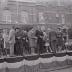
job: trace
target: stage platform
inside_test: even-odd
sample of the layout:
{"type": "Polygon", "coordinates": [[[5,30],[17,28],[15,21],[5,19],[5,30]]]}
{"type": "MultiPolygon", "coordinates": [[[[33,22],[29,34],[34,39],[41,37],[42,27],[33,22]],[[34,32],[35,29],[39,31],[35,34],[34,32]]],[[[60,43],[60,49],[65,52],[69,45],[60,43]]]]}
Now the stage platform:
{"type": "Polygon", "coordinates": [[[54,54],[50,53],[46,53],[39,55],[36,54],[32,55],[19,56],[11,57],[4,57],[0,58],[0,72],[43,72],[54,71],[60,69],[67,68],[72,66],[72,51],[69,51],[67,52],[58,53],[54,54]]]}

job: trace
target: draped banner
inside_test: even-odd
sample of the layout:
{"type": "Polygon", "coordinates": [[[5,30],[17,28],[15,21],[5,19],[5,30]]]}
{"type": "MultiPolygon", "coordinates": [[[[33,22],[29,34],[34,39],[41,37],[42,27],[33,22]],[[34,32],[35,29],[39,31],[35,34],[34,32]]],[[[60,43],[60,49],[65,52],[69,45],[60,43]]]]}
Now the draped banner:
{"type": "Polygon", "coordinates": [[[66,67],[72,65],[72,52],[66,52],[68,53],[63,53],[49,54],[44,54],[38,55],[26,56],[22,57],[24,56],[20,57],[12,57],[10,58],[11,57],[0,59],[0,72],[43,72],[42,68],[43,69],[54,70],[60,68],[66,67]]]}

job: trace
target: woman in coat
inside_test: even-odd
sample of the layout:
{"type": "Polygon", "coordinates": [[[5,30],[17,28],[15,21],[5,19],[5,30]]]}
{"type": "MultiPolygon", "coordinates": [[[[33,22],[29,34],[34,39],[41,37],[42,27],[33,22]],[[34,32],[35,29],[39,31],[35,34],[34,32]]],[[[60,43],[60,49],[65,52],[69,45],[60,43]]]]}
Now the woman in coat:
{"type": "Polygon", "coordinates": [[[30,49],[31,47],[31,52],[34,53],[35,53],[36,43],[35,31],[34,28],[32,29],[28,32],[29,43],[30,49]]]}

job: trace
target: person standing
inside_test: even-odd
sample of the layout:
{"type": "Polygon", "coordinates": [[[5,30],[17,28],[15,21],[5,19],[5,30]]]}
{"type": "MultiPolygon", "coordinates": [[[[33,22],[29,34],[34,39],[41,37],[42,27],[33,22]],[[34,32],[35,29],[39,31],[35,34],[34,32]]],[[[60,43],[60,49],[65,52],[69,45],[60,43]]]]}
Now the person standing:
{"type": "Polygon", "coordinates": [[[63,44],[63,36],[61,28],[58,28],[57,35],[57,46],[58,50],[56,51],[60,52],[62,50],[63,44]]]}
{"type": "Polygon", "coordinates": [[[49,35],[49,33],[51,30],[49,27],[46,31],[46,38],[45,36],[46,43],[45,44],[47,52],[52,52],[52,49],[50,47],[49,35]]]}
{"type": "Polygon", "coordinates": [[[26,54],[30,54],[29,41],[28,34],[26,30],[22,30],[22,35],[21,39],[22,41],[22,45],[23,55],[26,54]]]}
{"type": "Polygon", "coordinates": [[[50,45],[51,48],[53,53],[56,53],[57,45],[57,39],[56,32],[55,31],[51,29],[49,33],[49,37],[50,45]]]}
{"type": "Polygon", "coordinates": [[[10,30],[9,34],[9,38],[10,50],[10,56],[14,56],[14,50],[15,38],[15,27],[13,25],[12,28],[10,30]]]}
{"type": "Polygon", "coordinates": [[[4,46],[4,51],[6,56],[7,56],[7,52],[8,44],[8,30],[6,29],[3,30],[3,34],[4,46]]]}
{"type": "Polygon", "coordinates": [[[46,43],[47,38],[47,34],[46,31],[45,26],[41,26],[41,31],[43,34],[43,39],[42,37],[43,45],[42,52],[45,53],[47,52],[47,49],[45,45],[46,43]]]}
{"type": "Polygon", "coordinates": [[[14,54],[18,56],[18,54],[19,56],[21,52],[20,41],[21,43],[20,36],[20,30],[21,29],[17,28],[15,30],[15,39],[14,50],[14,54]]]}
{"type": "Polygon", "coordinates": [[[3,49],[4,51],[4,45],[3,34],[3,29],[1,33],[0,31],[0,57],[3,56],[4,52],[3,49]]]}
{"type": "Polygon", "coordinates": [[[66,51],[66,44],[68,41],[68,32],[67,28],[64,28],[65,26],[62,28],[63,40],[63,46],[62,50],[66,51]]]}
{"type": "Polygon", "coordinates": [[[40,54],[44,53],[45,41],[43,39],[44,34],[43,33],[41,29],[41,27],[38,27],[37,31],[36,29],[36,34],[35,35],[37,38],[37,46],[38,50],[37,48],[39,54],[40,54]]]}
{"type": "Polygon", "coordinates": [[[35,52],[36,44],[35,31],[33,27],[28,33],[29,43],[30,49],[31,47],[31,53],[34,54],[35,52]]]}

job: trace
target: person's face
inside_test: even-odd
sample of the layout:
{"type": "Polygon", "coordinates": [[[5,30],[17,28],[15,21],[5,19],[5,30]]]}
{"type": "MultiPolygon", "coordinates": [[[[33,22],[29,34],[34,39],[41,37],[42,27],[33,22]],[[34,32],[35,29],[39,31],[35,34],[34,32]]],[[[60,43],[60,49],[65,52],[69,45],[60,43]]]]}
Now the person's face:
{"type": "Polygon", "coordinates": [[[27,34],[27,31],[23,30],[23,32],[22,30],[23,34],[27,34]]]}
{"type": "Polygon", "coordinates": [[[7,34],[9,32],[7,31],[9,30],[5,29],[2,31],[7,34]]]}
{"type": "Polygon", "coordinates": [[[21,31],[24,33],[26,33],[26,31],[24,30],[21,31]]]}
{"type": "Polygon", "coordinates": [[[61,31],[60,27],[58,30],[59,31],[61,31]]]}
{"type": "Polygon", "coordinates": [[[45,32],[43,31],[45,31],[45,26],[41,26],[41,31],[45,32]]]}
{"type": "Polygon", "coordinates": [[[47,29],[48,33],[49,32],[53,30],[50,28],[47,29]]]}
{"type": "Polygon", "coordinates": [[[19,29],[16,29],[16,32],[19,32],[19,29]]]}
{"type": "Polygon", "coordinates": [[[34,32],[34,29],[33,29],[30,31],[34,32]]]}

